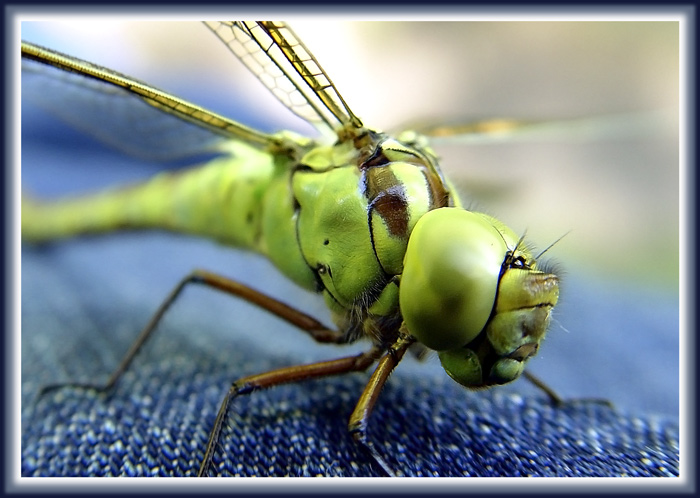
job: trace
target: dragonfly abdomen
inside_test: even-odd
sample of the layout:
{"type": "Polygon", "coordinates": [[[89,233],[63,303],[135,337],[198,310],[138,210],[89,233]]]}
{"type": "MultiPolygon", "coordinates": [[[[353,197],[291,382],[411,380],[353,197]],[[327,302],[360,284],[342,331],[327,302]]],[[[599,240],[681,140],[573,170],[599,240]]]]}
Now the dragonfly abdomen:
{"type": "Polygon", "coordinates": [[[276,173],[269,156],[258,153],[236,157],[222,156],[200,167],[174,172],[164,172],[143,183],[67,199],[44,201],[24,197],[22,203],[22,240],[37,243],[81,235],[98,234],[121,230],[157,229],[212,238],[224,244],[259,251],[262,213],[260,207],[264,195],[276,173]]]}

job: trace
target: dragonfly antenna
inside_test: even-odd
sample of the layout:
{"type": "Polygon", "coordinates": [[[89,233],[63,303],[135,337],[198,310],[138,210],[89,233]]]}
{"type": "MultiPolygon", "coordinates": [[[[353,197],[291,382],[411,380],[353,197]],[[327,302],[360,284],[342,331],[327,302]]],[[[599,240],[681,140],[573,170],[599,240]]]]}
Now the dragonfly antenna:
{"type": "Polygon", "coordinates": [[[564,237],[571,233],[571,229],[562,235],[554,241],[537,255],[534,260],[537,260],[549,250],[556,244],[561,241],[564,237]]]}

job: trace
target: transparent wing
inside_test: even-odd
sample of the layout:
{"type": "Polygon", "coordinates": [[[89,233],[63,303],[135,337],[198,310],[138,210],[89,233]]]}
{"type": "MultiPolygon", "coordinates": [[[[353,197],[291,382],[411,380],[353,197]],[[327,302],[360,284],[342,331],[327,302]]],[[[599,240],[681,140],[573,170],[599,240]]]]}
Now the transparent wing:
{"type": "Polygon", "coordinates": [[[134,155],[159,159],[176,158],[212,149],[225,138],[242,140],[262,148],[270,144],[270,136],[166,93],[144,83],[116,72],[70,56],[26,42],[22,42],[22,93],[39,106],[55,114],[62,119],[107,143],[134,155]]]}
{"type": "Polygon", "coordinates": [[[454,125],[416,126],[410,128],[415,131],[431,138],[431,143],[435,145],[454,143],[467,144],[496,143],[522,141],[552,140],[565,141],[592,141],[630,137],[637,137],[661,131],[669,124],[669,119],[673,119],[672,113],[661,110],[604,115],[592,117],[542,121],[534,120],[500,119],[490,119],[454,125]]]}
{"type": "Polygon", "coordinates": [[[106,84],[100,80],[86,78],[76,73],[71,73],[29,60],[22,60],[22,99],[32,104],[104,143],[132,156],[150,160],[167,161],[188,157],[214,150],[224,138],[195,124],[174,118],[133,97],[127,90],[106,84]]]}
{"type": "Polygon", "coordinates": [[[339,126],[349,125],[360,129],[362,123],[351,111],[328,76],[307,48],[287,25],[281,22],[204,22],[282,103],[300,117],[313,124],[323,133],[336,130],[339,126]]]}

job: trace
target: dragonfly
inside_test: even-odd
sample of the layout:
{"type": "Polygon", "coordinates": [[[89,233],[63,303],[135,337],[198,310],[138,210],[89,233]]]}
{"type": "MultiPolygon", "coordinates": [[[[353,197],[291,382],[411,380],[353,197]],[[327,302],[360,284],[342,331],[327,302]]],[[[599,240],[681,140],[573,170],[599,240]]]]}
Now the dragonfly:
{"type": "Polygon", "coordinates": [[[320,138],[310,138],[290,132],[264,133],[111,70],[25,41],[22,45],[23,72],[58,71],[59,77],[84,92],[124,94],[148,107],[195,126],[208,140],[202,144],[220,155],[203,166],[175,173],[163,173],[142,184],[61,201],[44,201],[22,196],[22,239],[26,244],[42,244],[70,237],[126,230],[157,229],[210,238],[229,246],[262,254],[286,277],[304,289],[320,294],[332,317],[332,328],[299,310],[235,280],[199,269],[184,277],[163,302],[105,384],[75,383],[45,386],[44,393],[66,386],[111,391],[183,289],[196,283],[239,297],[286,321],[320,343],[341,345],[363,340],[371,344],[364,352],[326,361],[282,368],[236,380],[222,401],[197,475],[207,476],[235,398],[281,384],[374,369],[350,417],[348,428],[352,438],[386,476],[396,474],[368,436],[370,415],[390,374],[407,354],[420,358],[433,351],[451,379],[472,390],[506,384],[524,375],[557,401],[558,397],[524,369],[527,362],[536,355],[548,329],[559,292],[559,278],[518,234],[492,216],[467,209],[453,184],[444,175],[430,140],[436,137],[537,132],[541,123],[499,120],[405,131],[393,136],[366,126],[350,107],[317,60],[289,26],[280,22],[205,22],[206,27],[239,58],[286,107],[318,128],[320,138]]]}

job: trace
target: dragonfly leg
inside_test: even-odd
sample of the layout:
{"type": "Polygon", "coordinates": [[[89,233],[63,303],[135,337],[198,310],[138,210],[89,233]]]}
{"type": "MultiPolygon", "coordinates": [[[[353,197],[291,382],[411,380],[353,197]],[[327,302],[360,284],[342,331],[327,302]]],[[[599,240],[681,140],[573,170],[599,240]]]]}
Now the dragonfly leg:
{"type": "Polygon", "coordinates": [[[369,351],[361,354],[317,363],[288,367],[242,378],[234,382],[223,401],[218,412],[214,425],[210,433],[204,457],[198,473],[198,477],[205,477],[208,471],[232,400],[239,395],[246,395],[258,390],[288,383],[358,371],[363,371],[376,361],[380,354],[380,349],[374,348],[369,351]]]}
{"type": "Polygon", "coordinates": [[[556,392],[540,379],[536,376],[527,371],[523,371],[523,376],[536,387],[543,391],[549,398],[551,403],[556,406],[560,406],[563,404],[563,400],[556,392]]]}
{"type": "Polygon", "coordinates": [[[392,371],[398,364],[414,340],[406,337],[400,337],[392,347],[382,357],[366,386],[349,420],[348,429],[354,439],[370,456],[376,463],[384,474],[389,477],[396,475],[368,438],[367,433],[368,420],[384,385],[392,371]]]}
{"type": "Polygon", "coordinates": [[[565,400],[559,396],[556,392],[540,379],[527,371],[523,371],[523,376],[535,386],[544,392],[549,398],[552,404],[558,407],[560,407],[570,403],[581,402],[606,405],[612,408],[614,407],[613,403],[606,399],[594,398],[575,399],[571,400],[565,400]]]}
{"type": "Polygon", "coordinates": [[[345,342],[345,336],[339,331],[328,328],[312,317],[296,309],[258,291],[238,282],[211,272],[200,270],[194,270],[177,284],[162,303],[132,345],[120,364],[112,374],[104,385],[85,383],[73,383],[51,384],[43,387],[38,393],[39,397],[51,391],[65,387],[73,387],[89,389],[103,392],[111,390],[121,376],[126,370],[143,345],[153,332],[165,313],[188,284],[195,283],[211,287],[241,298],[273,314],[306,332],[315,340],[322,343],[333,343],[337,344],[345,342]]]}

